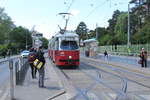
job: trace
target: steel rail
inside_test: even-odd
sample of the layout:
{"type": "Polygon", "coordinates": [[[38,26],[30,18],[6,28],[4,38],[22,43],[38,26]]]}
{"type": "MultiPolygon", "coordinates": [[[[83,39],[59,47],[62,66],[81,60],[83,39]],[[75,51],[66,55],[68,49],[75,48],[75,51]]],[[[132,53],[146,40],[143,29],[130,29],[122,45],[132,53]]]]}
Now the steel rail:
{"type": "MultiPolygon", "coordinates": [[[[90,77],[92,78],[90,79],[92,79],[104,85],[104,86],[109,88],[115,92],[118,93],[116,99],[114,100],[120,100],[120,98],[124,97],[122,96],[127,96],[127,80],[126,79],[122,79],[122,80],[124,84],[123,83],[122,91],[116,89],[111,87],[112,86],[108,86],[110,85],[106,83],[100,79],[94,77],[90,74],[85,71],[82,70],[82,72],[83,72],[90,77]]],[[[135,94],[131,94],[137,97],[141,100],[146,100],[146,99],[142,97],[135,94]]],[[[97,70],[96,69],[96,71],[97,71],[97,70]]],[[[111,97],[111,99],[112,99],[112,98],[111,97]]]]}
{"type": "MultiPolygon", "coordinates": [[[[88,91],[83,91],[80,89],[76,85],[72,83],[73,86],[75,87],[76,90],[78,91],[78,94],[74,98],[73,100],[76,100],[76,98],[80,97],[80,96],[83,97],[85,100],[91,100],[87,97],[87,95],[86,95],[88,91]]],[[[62,70],[61,71],[68,80],[71,81],[71,78],[62,70]]],[[[93,84],[89,86],[88,88],[92,88],[92,86],[93,84]]],[[[104,100],[99,98],[98,100],[104,100]]],[[[95,95],[94,93],[93,94],[95,95]]],[[[95,83],[94,84],[95,84],[95,83]]],[[[97,100],[97,99],[96,99],[97,100]]]]}
{"type": "MultiPolygon", "coordinates": [[[[150,76],[146,76],[137,72],[130,71],[126,69],[120,68],[122,67],[118,68],[114,68],[115,66],[115,65],[103,63],[104,64],[100,63],[96,65],[99,65],[104,66],[108,68],[113,70],[117,70],[131,74],[136,75],[140,77],[141,77],[145,78],[150,79],[150,76]],[[114,67],[113,68],[113,66],[114,66],[114,67]]],[[[92,62],[94,62],[98,63],[96,61],[89,59],[89,60],[93,61],[90,63],[96,64],[92,62]]],[[[117,66],[117,65],[116,64],[116,66],[117,66]]]]}
{"type": "MultiPolygon", "coordinates": [[[[108,74],[112,75],[121,79],[126,79],[126,80],[137,84],[150,89],[150,86],[148,86],[142,83],[129,79],[130,78],[120,76],[115,74],[111,72],[106,71],[100,68],[101,67],[98,68],[91,65],[93,64],[87,64],[92,66],[90,67],[94,67],[93,68],[102,72],[104,72],[108,74]]],[[[114,71],[113,69],[112,71],[114,71]]],[[[84,62],[84,64],[85,64],[85,63],[84,62]]],[[[115,72],[116,72],[116,71],[115,70],[115,72]]]]}

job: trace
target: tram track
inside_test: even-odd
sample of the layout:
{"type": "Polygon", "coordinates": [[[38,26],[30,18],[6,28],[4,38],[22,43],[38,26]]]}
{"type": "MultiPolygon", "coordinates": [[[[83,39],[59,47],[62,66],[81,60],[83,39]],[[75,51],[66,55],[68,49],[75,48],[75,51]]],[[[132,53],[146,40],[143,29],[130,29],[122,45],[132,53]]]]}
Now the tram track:
{"type": "MultiPolygon", "coordinates": [[[[130,86],[129,85],[137,84],[136,85],[141,87],[145,89],[141,90],[142,91],[147,92],[145,93],[150,92],[150,86],[142,83],[136,79],[130,79],[129,76],[124,75],[120,74],[123,73],[118,71],[119,70],[113,70],[110,68],[103,66],[103,67],[99,65],[99,62],[94,62],[89,60],[82,59],[81,61],[80,68],[75,70],[67,70],[63,69],[61,70],[63,74],[64,74],[66,78],[70,80],[74,83],[75,83],[76,87],[81,88],[84,90],[90,87],[92,83],[94,85],[97,87],[93,89],[91,90],[96,90],[96,92],[104,90],[103,93],[106,93],[115,94],[110,90],[111,89],[118,93],[124,94],[124,93],[125,92],[136,95],[137,97],[142,98],[142,97],[137,94],[141,94],[140,90],[136,89],[136,87],[135,86],[135,90],[131,90],[129,91],[125,90],[125,89],[126,88],[130,87],[128,88],[132,87],[130,86]],[[104,79],[103,81],[103,76],[105,76],[105,75],[93,76],[92,75],[93,72],[91,71],[99,71],[101,75],[101,72],[110,75],[110,77],[116,77],[121,79],[127,81],[127,84],[128,82],[128,87],[124,87],[122,87],[122,88],[117,86],[117,88],[109,84],[111,84],[120,85],[121,83],[120,82],[122,81],[113,81],[112,83],[111,80],[108,80],[104,79]],[[97,82],[95,83],[93,83],[93,81],[97,81],[101,82],[101,84],[105,86],[98,88],[97,86],[97,82]],[[86,77],[90,77],[92,79],[84,78],[86,77]],[[124,91],[123,93],[122,90],[124,88],[124,91]],[[102,76],[102,79],[99,78],[102,76]],[[76,75],[81,74],[78,76],[76,75]],[[108,82],[106,81],[110,81],[111,82],[108,82]],[[108,89],[106,89],[106,88],[110,88],[108,89]],[[99,79],[97,79],[98,77],[99,79]],[[84,79],[84,83],[83,81],[84,79]],[[87,88],[85,88],[86,86],[87,88]],[[88,73],[89,72],[91,73],[88,73]],[[81,85],[82,84],[84,85],[81,85]],[[98,90],[99,89],[101,90],[98,90]],[[109,91],[111,92],[108,92],[109,91]]],[[[143,78],[143,77],[147,79],[148,78],[147,76],[143,76],[139,75],[138,75],[137,73],[132,75],[136,75],[134,76],[139,77],[143,78]]],[[[111,96],[107,94],[106,94],[109,98],[111,96]]],[[[145,99],[140,99],[143,100],[147,100],[145,99]]],[[[117,80],[115,79],[111,78],[114,80],[117,80]]],[[[109,100],[113,100],[115,99],[111,99],[109,100]]],[[[117,95],[116,93],[115,98],[117,95]]],[[[125,73],[128,74],[130,73],[125,73]]],[[[97,94],[99,94],[98,92],[97,94]]],[[[122,85],[123,86],[124,84],[122,85]]]]}
{"type": "Polygon", "coordinates": [[[74,88],[75,86],[77,90],[80,91],[80,94],[85,95],[87,95],[84,97],[88,98],[86,100],[115,100],[113,99],[106,99],[106,97],[99,96],[103,94],[101,92],[103,91],[97,90],[97,94],[93,91],[96,89],[92,89],[91,91],[91,88],[94,88],[94,85],[96,85],[96,82],[93,82],[93,79],[87,75],[79,69],[75,70],[74,71],[70,73],[70,71],[73,71],[69,69],[70,70],[61,69],[61,71],[64,75],[70,82],[71,80],[74,86],[74,88]],[[89,92],[89,89],[91,94],[92,93],[93,96],[92,97],[93,98],[95,99],[93,99],[88,99],[91,98],[90,96],[89,98],[87,93],[89,92]],[[74,77],[74,75],[72,75],[77,73],[80,74],[80,77],[74,77]],[[94,98],[102,98],[100,99],[96,99],[94,98]]]}
{"type": "Polygon", "coordinates": [[[121,67],[123,66],[116,65],[109,63],[107,62],[109,61],[100,61],[97,59],[93,59],[83,57],[81,58],[87,60],[87,59],[91,61],[89,62],[98,63],[100,65],[107,67],[119,70],[119,69],[123,69],[120,71],[128,72],[126,73],[134,74],[138,76],[146,78],[150,78],[150,73],[146,73],[138,70],[132,69],[125,67],[121,67]],[[109,66],[106,66],[107,65],[109,66]],[[110,67],[110,66],[111,66],[112,67],[110,67]]]}
{"type": "Polygon", "coordinates": [[[92,65],[90,66],[96,69],[94,70],[100,70],[98,71],[108,73],[116,77],[118,77],[126,80],[130,82],[132,82],[139,85],[147,88],[150,89],[150,84],[149,86],[150,78],[147,76],[145,76],[140,74],[129,72],[127,71],[129,70],[119,69],[119,70],[114,68],[113,70],[112,68],[113,66],[110,67],[110,64],[109,67],[103,64],[103,65],[98,62],[91,60],[93,61],[87,61],[84,59],[84,63],[86,61],[87,63],[85,64],[92,65]],[[144,81],[147,81],[145,83],[141,83],[144,81]]]}
{"type": "MultiPolygon", "coordinates": [[[[127,90],[123,90],[123,91],[122,90],[111,86],[111,85],[104,81],[98,78],[91,75],[85,71],[82,70],[84,69],[81,69],[77,70],[79,74],[79,71],[81,75],[81,73],[85,75],[84,78],[86,76],[90,77],[90,80],[86,79],[86,81],[88,84],[88,85],[84,83],[83,83],[87,88],[80,87],[79,84],[80,82],[76,82],[77,81],[83,81],[81,80],[75,80],[76,78],[74,80],[74,78],[71,74],[76,74],[74,73],[69,74],[66,70],[61,70],[63,74],[67,77],[67,79],[71,80],[74,84],[76,88],[77,87],[79,89],[86,91],[92,90],[92,92],[99,96],[99,95],[103,95],[105,97],[105,98],[104,100],[115,100],[115,98],[119,95],[117,94],[121,95],[120,94],[124,96],[126,95],[124,92],[122,92],[127,90]],[[107,94],[107,97],[114,98],[112,99],[106,99],[106,96],[107,94]],[[115,96],[111,97],[110,94],[115,94],[115,96]],[[98,82],[101,84],[103,85],[98,85],[97,83],[98,82]],[[98,86],[102,86],[103,87],[98,87],[98,86]],[[94,81],[92,82],[88,82],[90,81],[94,81]],[[105,93],[105,96],[103,94],[105,93]],[[77,84],[75,83],[79,83],[77,84]],[[94,82],[95,81],[95,84],[94,82]],[[112,92],[113,91],[115,92],[112,92]]],[[[83,76],[83,75],[79,77],[83,78],[83,76]]],[[[130,93],[133,95],[134,95],[134,93],[130,93]]],[[[140,95],[139,98],[141,98],[140,95]]],[[[140,99],[143,100],[145,99],[140,99]]]]}
{"type": "MultiPolygon", "coordinates": [[[[109,70],[105,71],[105,69],[104,69],[100,66],[98,66],[93,68],[96,70],[99,70],[101,72],[107,73],[113,76],[117,77],[121,79],[125,79],[126,80],[134,83],[142,86],[150,89],[150,86],[144,84],[136,81],[136,80],[129,79],[129,77],[121,76],[120,75],[118,72],[111,72],[115,70],[113,70],[107,71],[109,70]],[[99,67],[101,68],[96,68],[99,67]]],[[[90,67],[97,66],[93,64],[92,64],[88,64],[92,66],[90,67]]]]}

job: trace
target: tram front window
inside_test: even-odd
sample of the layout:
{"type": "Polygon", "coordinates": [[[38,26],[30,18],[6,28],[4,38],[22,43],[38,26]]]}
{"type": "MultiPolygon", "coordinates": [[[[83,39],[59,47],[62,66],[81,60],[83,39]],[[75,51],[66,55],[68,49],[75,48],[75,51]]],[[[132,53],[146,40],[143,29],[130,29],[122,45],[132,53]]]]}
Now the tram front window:
{"type": "Polygon", "coordinates": [[[73,50],[78,49],[78,46],[76,41],[62,41],[61,44],[60,48],[64,50],[73,50]]]}

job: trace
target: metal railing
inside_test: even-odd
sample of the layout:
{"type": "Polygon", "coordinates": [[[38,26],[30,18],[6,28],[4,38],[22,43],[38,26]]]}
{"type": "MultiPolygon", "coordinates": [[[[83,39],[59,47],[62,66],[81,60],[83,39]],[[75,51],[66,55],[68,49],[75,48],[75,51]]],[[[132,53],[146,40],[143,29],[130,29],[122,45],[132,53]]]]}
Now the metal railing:
{"type": "Polygon", "coordinates": [[[9,57],[2,59],[0,59],[0,64],[8,63],[7,67],[8,66],[9,67],[10,75],[10,99],[13,100],[14,100],[15,96],[14,98],[14,86],[17,85],[21,85],[23,83],[27,69],[28,69],[28,65],[27,64],[28,62],[24,60],[21,56],[12,56],[14,57],[9,57]]]}
{"type": "Polygon", "coordinates": [[[150,44],[139,44],[135,45],[131,45],[130,48],[130,50],[127,45],[121,45],[111,46],[113,45],[105,46],[99,46],[98,48],[98,52],[99,52],[103,53],[105,50],[110,53],[113,54],[118,55],[116,54],[123,55],[130,55],[135,56],[139,55],[139,54],[141,50],[141,48],[145,48],[145,49],[148,53],[149,56],[150,54],[150,44]]]}

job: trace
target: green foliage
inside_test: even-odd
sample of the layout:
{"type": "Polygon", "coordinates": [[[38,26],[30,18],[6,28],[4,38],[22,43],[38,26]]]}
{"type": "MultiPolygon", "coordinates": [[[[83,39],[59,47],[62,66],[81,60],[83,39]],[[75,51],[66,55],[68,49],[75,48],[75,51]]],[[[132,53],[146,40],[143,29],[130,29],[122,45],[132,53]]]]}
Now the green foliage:
{"type": "Polygon", "coordinates": [[[96,32],[92,30],[91,29],[88,33],[88,37],[91,38],[95,38],[96,36],[96,32]]]}
{"type": "Polygon", "coordinates": [[[7,51],[7,45],[6,44],[4,45],[0,45],[0,54],[5,51],[7,51]]]}
{"type": "Polygon", "coordinates": [[[48,48],[48,40],[47,39],[43,37],[42,40],[41,38],[43,48],[46,49],[48,48]]]}
{"type": "Polygon", "coordinates": [[[128,16],[126,12],[122,12],[118,17],[117,22],[115,26],[115,31],[114,29],[115,35],[115,39],[116,39],[118,43],[116,44],[123,44],[127,43],[127,34],[126,36],[127,32],[127,16],[128,16]]]}
{"type": "Polygon", "coordinates": [[[130,14],[130,31],[131,29],[130,33],[133,35],[138,31],[140,24],[139,26],[138,20],[139,20],[137,15],[133,14],[130,14]]]}
{"type": "Polygon", "coordinates": [[[110,18],[108,21],[109,24],[108,28],[109,32],[113,34],[115,29],[115,26],[117,22],[117,19],[121,12],[118,10],[114,11],[114,13],[111,20],[110,18]]]}
{"type": "Polygon", "coordinates": [[[98,40],[99,41],[99,45],[109,45],[111,42],[110,38],[111,40],[111,36],[108,34],[104,35],[103,37],[98,40]]]}
{"type": "MultiPolygon", "coordinates": [[[[117,10],[118,11],[115,11],[112,17],[113,18],[108,21],[109,22],[109,26],[106,28],[97,28],[98,32],[98,35],[99,45],[114,45],[127,44],[127,37],[128,19],[127,21],[128,17],[128,16],[127,12],[121,12],[117,10]]],[[[131,40],[131,44],[141,44],[150,43],[150,17],[148,16],[143,17],[144,19],[144,21],[142,22],[139,22],[139,20],[141,21],[140,16],[139,18],[139,14],[135,15],[137,14],[130,13],[130,32],[131,40]]],[[[95,31],[94,32],[95,34],[95,31]]]]}
{"type": "Polygon", "coordinates": [[[4,53],[2,52],[7,52],[8,50],[9,48],[10,50],[10,54],[12,55],[13,54],[17,54],[19,51],[19,49],[17,49],[17,44],[15,43],[10,43],[8,44],[0,45],[0,54],[4,53]]]}
{"type": "Polygon", "coordinates": [[[15,26],[11,20],[11,18],[5,13],[3,8],[0,8],[0,44],[3,44],[8,42],[9,37],[9,33],[15,26]]]}
{"type": "Polygon", "coordinates": [[[15,28],[10,32],[10,39],[11,43],[15,43],[18,49],[26,49],[26,43],[28,48],[30,48],[32,45],[32,41],[31,32],[27,29],[24,28],[20,26],[15,28]]]}
{"type": "Polygon", "coordinates": [[[106,29],[103,27],[97,27],[99,28],[95,29],[95,32],[97,29],[98,37],[99,38],[100,38],[107,34],[108,33],[106,29]]]}
{"type": "Polygon", "coordinates": [[[143,44],[146,43],[150,43],[150,21],[146,21],[145,25],[134,35],[133,36],[133,41],[132,41],[134,44],[139,43],[143,44]]]}
{"type": "Polygon", "coordinates": [[[85,23],[84,22],[80,22],[78,26],[77,27],[76,32],[79,36],[81,41],[82,38],[82,40],[86,40],[88,38],[87,31],[87,27],[85,23]]]}

